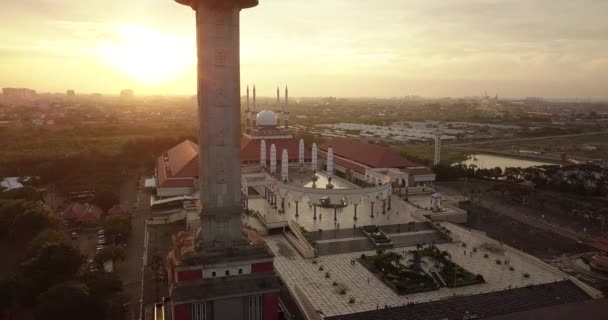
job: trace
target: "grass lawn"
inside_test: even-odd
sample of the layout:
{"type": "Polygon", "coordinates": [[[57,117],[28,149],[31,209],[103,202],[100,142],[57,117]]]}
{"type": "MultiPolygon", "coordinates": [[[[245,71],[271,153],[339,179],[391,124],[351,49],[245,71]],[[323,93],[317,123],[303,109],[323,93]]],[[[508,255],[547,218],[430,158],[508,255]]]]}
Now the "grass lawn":
{"type": "MultiPolygon", "coordinates": [[[[407,158],[411,158],[413,160],[420,159],[424,159],[432,163],[434,156],[434,145],[409,144],[404,146],[393,146],[393,149],[399,152],[403,156],[407,158]]],[[[446,148],[442,148],[441,161],[449,164],[462,162],[467,159],[467,153],[459,150],[455,150],[446,148]]]]}

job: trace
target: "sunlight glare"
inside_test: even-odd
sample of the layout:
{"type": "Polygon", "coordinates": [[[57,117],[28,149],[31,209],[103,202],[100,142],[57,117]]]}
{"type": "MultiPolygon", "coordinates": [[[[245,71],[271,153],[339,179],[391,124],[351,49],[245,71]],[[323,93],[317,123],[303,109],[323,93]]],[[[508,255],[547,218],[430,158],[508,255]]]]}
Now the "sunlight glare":
{"type": "Polygon", "coordinates": [[[170,82],[189,68],[196,65],[196,60],[194,43],[189,43],[187,37],[179,37],[166,34],[139,26],[120,26],[114,29],[114,39],[102,40],[98,42],[97,54],[105,64],[135,81],[147,84],[160,84],[170,82]]]}

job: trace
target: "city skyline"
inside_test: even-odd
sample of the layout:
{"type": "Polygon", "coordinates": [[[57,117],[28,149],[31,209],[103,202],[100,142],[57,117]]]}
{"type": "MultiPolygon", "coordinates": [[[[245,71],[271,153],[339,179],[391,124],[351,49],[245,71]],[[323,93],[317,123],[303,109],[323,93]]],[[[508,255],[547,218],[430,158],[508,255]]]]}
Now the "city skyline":
{"type": "MultiPolygon", "coordinates": [[[[241,39],[242,86],[256,82],[260,96],[271,96],[277,84],[289,84],[299,96],[389,97],[415,95],[436,97],[477,95],[487,89],[490,96],[495,95],[516,97],[531,96],[594,99],[607,97],[602,84],[608,82],[608,24],[601,15],[608,10],[608,3],[590,0],[573,3],[566,1],[454,1],[384,1],[383,6],[351,0],[323,2],[316,0],[298,4],[296,11],[292,2],[266,0],[250,12],[243,12],[241,39]]],[[[73,3],[69,1],[11,1],[2,5],[0,36],[5,40],[0,46],[0,86],[5,87],[30,87],[43,92],[62,92],[74,88],[78,94],[94,92],[117,94],[123,88],[133,88],[137,94],[164,94],[193,95],[196,90],[196,50],[192,19],[195,12],[174,6],[173,1],[162,0],[121,2],[113,0],[103,4],[73,3]]]]}

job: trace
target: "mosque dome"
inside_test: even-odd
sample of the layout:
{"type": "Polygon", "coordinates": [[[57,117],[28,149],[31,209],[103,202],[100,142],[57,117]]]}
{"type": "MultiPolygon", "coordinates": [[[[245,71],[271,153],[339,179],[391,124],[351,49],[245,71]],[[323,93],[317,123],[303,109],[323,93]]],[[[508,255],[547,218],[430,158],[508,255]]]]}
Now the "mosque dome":
{"type": "Polygon", "coordinates": [[[257,126],[277,126],[278,124],[278,117],[273,111],[269,110],[263,110],[257,114],[256,119],[257,126]]]}

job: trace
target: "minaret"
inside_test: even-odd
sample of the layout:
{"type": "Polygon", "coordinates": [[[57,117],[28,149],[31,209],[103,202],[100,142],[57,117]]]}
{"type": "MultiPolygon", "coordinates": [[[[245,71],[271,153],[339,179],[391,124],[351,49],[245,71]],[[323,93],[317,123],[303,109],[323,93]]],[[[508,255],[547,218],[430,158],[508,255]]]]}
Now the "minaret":
{"type": "Polygon", "coordinates": [[[287,149],[283,149],[281,163],[281,171],[282,181],[286,182],[288,178],[288,154],[287,149]]]}
{"type": "Polygon", "coordinates": [[[265,140],[262,140],[261,143],[260,160],[260,164],[264,169],[266,166],[266,144],[265,140]]]}
{"type": "Polygon", "coordinates": [[[434,137],[435,144],[434,147],[434,165],[438,165],[440,163],[441,159],[441,132],[436,132],[435,136],[434,137]]]}
{"type": "Polygon", "coordinates": [[[289,125],[289,120],[288,103],[289,95],[288,91],[288,87],[286,85],[285,90],[285,102],[283,111],[284,119],[284,125],[285,129],[288,129],[289,125]]]}
{"type": "Polygon", "coordinates": [[[249,85],[247,85],[246,92],[246,128],[250,128],[250,102],[249,97],[250,99],[249,92],[249,85]]]}
{"type": "Polygon", "coordinates": [[[300,167],[302,167],[304,163],[304,143],[303,139],[300,139],[299,144],[299,155],[298,160],[300,167]]]}
{"type": "Polygon", "coordinates": [[[311,160],[312,169],[315,173],[318,170],[317,161],[318,150],[317,145],[316,143],[313,143],[312,147],[312,151],[311,160]]]}
{"type": "Polygon", "coordinates": [[[250,110],[250,100],[249,89],[249,85],[247,85],[246,92],[246,108],[249,113],[250,110]]]}
{"type": "Polygon", "coordinates": [[[275,174],[276,172],[277,161],[276,154],[276,149],[275,144],[271,144],[270,155],[270,172],[271,174],[275,174]]]}
{"type": "Polygon", "coordinates": [[[203,318],[207,320],[249,320],[253,314],[275,319],[278,315],[278,296],[280,285],[273,268],[273,255],[266,246],[252,243],[242,235],[242,215],[245,209],[247,196],[241,186],[241,129],[240,36],[240,10],[258,5],[258,0],[175,0],[180,3],[189,6],[195,11],[196,21],[197,66],[199,169],[198,187],[200,206],[200,229],[196,234],[194,252],[183,254],[172,275],[171,300],[164,305],[170,308],[173,319],[203,318]]]}
{"type": "Polygon", "coordinates": [[[276,99],[277,103],[276,108],[277,106],[277,113],[280,113],[280,93],[279,86],[277,86],[276,95],[276,99]]]}
{"type": "Polygon", "coordinates": [[[287,112],[288,102],[288,88],[286,85],[285,90],[285,102],[283,110],[283,113],[286,113],[287,112]]]}
{"type": "Polygon", "coordinates": [[[197,247],[230,247],[244,242],[241,231],[241,198],[240,121],[241,117],[240,68],[240,10],[258,5],[258,0],[227,0],[218,5],[218,1],[206,0],[177,0],[180,4],[188,5],[195,11],[196,21],[196,36],[198,62],[197,79],[199,130],[199,174],[201,211],[201,223],[202,229],[197,240],[197,247]]]}
{"type": "Polygon", "coordinates": [[[253,128],[257,127],[256,110],[256,87],[254,83],[253,88],[253,106],[251,114],[251,124],[253,128]]]}
{"type": "Polygon", "coordinates": [[[327,157],[327,174],[328,178],[333,178],[333,151],[332,147],[330,147],[328,148],[327,157]]]}

